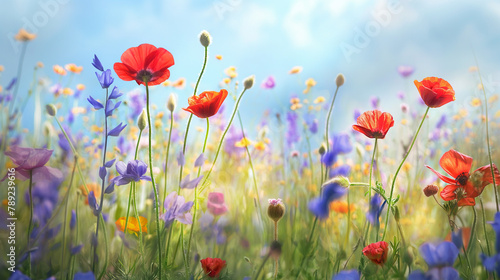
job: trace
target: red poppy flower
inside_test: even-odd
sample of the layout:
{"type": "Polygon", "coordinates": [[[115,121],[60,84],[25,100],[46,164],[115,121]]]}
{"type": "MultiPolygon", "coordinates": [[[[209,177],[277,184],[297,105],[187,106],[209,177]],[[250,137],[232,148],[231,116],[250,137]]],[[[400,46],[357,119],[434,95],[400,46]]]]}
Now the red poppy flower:
{"type": "MultiPolygon", "coordinates": [[[[493,182],[490,165],[483,166],[477,169],[471,174],[469,173],[472,166],[473,159],[466,155],[460,153],[454,150],[447,151],[449,152],[444,153],[440,160],[440,166],[453,178],[450,178],[439,173],[432,168],[426,165],[426,167],[436,174],[440,179],[449,184],[441,191],[440,195],[443,200],[448,201],[458,199],[458,206],[471,206],[475,205],[475,197],[479,196],[487,185],[493,182]]],[[[496,166],[493,164],[496,182],[500,182],[500,174],[496,166]]]]}
{"type": "Polygon", "coordinates": [[[207,118],[212,116],[216,114],[224,101],[228,94],[227,90],[223,89],[219,92],[213,91],[206,91],[200,94],[201,95],[196,95],[189,97],[188,102],[189,106],[187,108],[183,108],[183,110],[190,112],[200,118],[207,118]]]}
{"type": "Polygon", "coordinates": [[[168,68],[174,65],[174,60],[172,54],[164,48],[156,48],[155,46],[148,44],[142,44],[137,47],[133,47],[128,49],[122,54],[121,59],[122,63],[118,62],[114,64],[114,69],[116,73],[122,80],[127,81],[135,80],[139,84],[145,85],[145,80],[149,86],[157,85],[168,79],[170,75],[168,68]]]}
{"type": "Polygon", "coordinates": [[[427,77],[422,80],[422,82],[418,82],[416,79],[414,82],[425,104],[431,108],[435,108],[440,107],[450,102],[455,100],[455,92],[450,84],[446,81],[440,78],[434,77],[427,77]]]}
{"type": "Polygon", "coordinates": [[[362,252],[369,260],[378,265],[382,265],[386,262],[388,254],[388,243],[384,241],[380,241],[380,242],[373,243],[365,247],[362,252]]]}
{"type": "Polygon", "coordinates": [[[203,269],[206,275],[212,278],[214,278],[218,276],[223,268],[226,266],[226,261],[219,258],[206,258],[201,260],[200,261],[203,269]]]}
{"type": "Polygon", "coordinates": [[[386,112],[382,112],[378,110],[371,111],[367,111],[365,112],[357,118],[357,124],[352,126],[354,130],[358,131],[362,133],[369,138],[373,138],[384,139],[386,134],[390,127],[394,126],[394,121],[392,115],[386,112]]]}

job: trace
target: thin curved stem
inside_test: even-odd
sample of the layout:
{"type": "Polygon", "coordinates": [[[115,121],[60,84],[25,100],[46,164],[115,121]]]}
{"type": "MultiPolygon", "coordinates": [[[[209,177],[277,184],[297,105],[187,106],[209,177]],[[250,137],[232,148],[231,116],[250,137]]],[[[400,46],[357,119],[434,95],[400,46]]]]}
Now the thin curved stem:
{"type": "MultiPolygon", "coordinates": [[[[189,259],[191,244],[194,228],[196,223],[196,219],[198,206],[198,187],[195,187],[194,202],[194,209],[192,223],[189,236],[187,251],[187,256],[188,264],[187,266],[189,270],[189,259]]],[[[206,118],[207,127],[206,129],[206,133],[202,150],[202,153],[205,153],[206,146],[209,135],[209,129],[210,125],[209,118],[206,118]]],[[[201,169],[202,165],[198,168],[198,173],[197,177],[199,177],[201,173],[201,169]]]]}
{"type": "Polygon", "coordinates": [[[145,82],[147,102],[146,106],[148,122],[149,136],[149,166],[152,185],[154,193],[155,212],[156,226],[157,237],[158,245],[158,259],[159,275],[159,279],[161,280],[162,276],[162,251],[160,234],[159,211],[159,199],[157,191],[153,172],[152,153],[152,130],[150,113],[149,104],[149,94],[148,81],[143,81],[145,82]]]}
{"type": "MultiPolygon", "coordinates": [[[[96,242],[98,241],[99,225],[100,225],[99,220],[100,215],[102,212],[103,203],[104,197],[105,175],[103,179],[102,177],[101,192],[101,196],[100,201],[97,218],[96,232],[95,234],[96,242]]],[[[105,116],[104,135],[104,141],[103,154],[102,167],[104,167],[106,162],[107,142],[108,138],[107,117],[105,112],[104,118],[105,116]]],[[[92,268],[92,270],[95,276],[97,245],[97,244],[94,244],[92,268]]],[[[108,88],[106,88],[106,103],[108,99],[108,88]]],[[[103,109],[106,113],[107,108],[103,109]]]]}
{"type": "Polygon", "coordinates": [[[491,155],[491,151],[489,135],[489,128],[488,107],[488,103],[485,90],[480,72],[479,71],[478,63],[477,62],[477,58],[475,57],[478,73],[482,87],[485,103],[485,114],[486,134],[486,138],[488,150],[489,161],[492,178],[494,193],[495,193],[496,211],[500,212],[499,198],[498,191],[496,187],[496,183],[494,169],[491,155]]]}
{"type": "MultiPolygon", "coordinates": [[[[376,150],[377,148],[378,138],[375,138],[375,140],[373,152],[370,164],[369,179],[369,199],[368,203],[370,204],[371,203],[372,193],[372,174],[375,157],[376,150]]],[[[364,241],[365,243],[368,238],[368,236],[370,225],[370,223],[367,223],[366,226],[366,230],[364,236],[364,241]]]]}
{"type": "Polygon", "coordinates": [[[169,155],[170,146],[171,142],[171,138],[173,127],[173,120],[174,118],[173,111],[171,112],[170,121],[170,127],[168,139],[166,155],[165,164],[164,179],[164,183],[163,202],[166,198],[167,188],[167,175],[169,155]]]}
{"type": "Polygon", "coordinates": [[[202,186],[206,183],[214,167],[216,162],[226,135],[233,121],[235,115],[238,110],[239,104],[243,96],[246,91],[246,89],[244,89],[240,95],[237,100],[233,111],[229,122],[222,136],[218,146],[214,160],[210,169],[206,176],[205,177],[202,186]]]}
{"type": "Polygon", "coordinates": [[[397,179],[397,177],[406,159],[410,153],[412,148],[413,147],[415,143],[419,133],[429,111],[430,107],[427,107],[427,108],[424,114],[421,122],[418,128],[410,146],[396,172],[393,179],[389,199],[387,202],[388,204],[388,210],[386,215],[384,231],[381,240],[384,240],[387,231],[389,219],[389,214],[393,205],[392,201],[394,190],[395,183],[397,179]]]}
{"type": "MultiPolygon", "coordinates": [[[[61,274],[63,275],[64,268],[64,264],[66,247],[66,238],[67,219],[68,203],[69,199],[66,199],[64,209],[64,221],[63,225],[62,244],[61,264],[61,274]]],[[[75,156],[74,161],[74,163],[72,171],[69,185],[69,189],[73,188],[72,187],[73,180],[75,171],[77,158],[75,156]]]]}
{"type": "Polygon", "coordinates": [[[30,209],[30,218],[29,222],[27,238],[28,258],[28,275],[30,278],[32,277],[31,272],[31,249],[30,238],[32,226],[33,218],[33,206],[32,187],[32,170],[30,170],[29,173],[30,174],[29,181],[29,189],[30,209]]]}

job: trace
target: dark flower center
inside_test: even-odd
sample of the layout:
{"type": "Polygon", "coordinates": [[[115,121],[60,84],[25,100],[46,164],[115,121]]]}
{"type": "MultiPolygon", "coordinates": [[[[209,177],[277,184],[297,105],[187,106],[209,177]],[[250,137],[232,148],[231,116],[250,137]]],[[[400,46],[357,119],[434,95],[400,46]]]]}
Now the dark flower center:
{"type": "Polygon", "coordinates": [[[455,181],[462,186],[465,186],[467,184],[468,178],[469,177],[467,173],[465,172],[460,173],[456,178],[455,181]]]}
{"type": "Polygon", "coordinates": [[[144,70],[140,70],[137,74],[137,79],[142,81],[145,82],[149,82],[153,76],[153,73],[150,71],[146,69],[142,69],[144,70]]]}

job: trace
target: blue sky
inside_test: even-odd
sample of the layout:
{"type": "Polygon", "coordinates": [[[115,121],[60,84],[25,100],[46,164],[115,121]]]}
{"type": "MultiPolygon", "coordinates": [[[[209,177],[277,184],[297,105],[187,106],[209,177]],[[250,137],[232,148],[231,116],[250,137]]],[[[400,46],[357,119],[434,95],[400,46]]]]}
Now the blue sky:
{"type": "MultiPolygon", "coordinates": [[[[265,91],[256,86],[245,98],[241,110],[244,120],[254,125],[258,122],[265,108],[275,107],[286,108],[292,95],[302,97],[303,81],[312,76],[318,83],[311,94],[328,96],[333,93],[336,74],[342,72],[346,77],[346,84],[340,91],[334,113],[334,130],[347,130],[352,123],[352,111],[356,108],[363,110],[371,109],[369,99],[373,96],[380,96],[382,111],[397,111],[399,105],[395,97],[398,91],[406,89],[415,101],[418,95],[411,81],[429,76],[437,76],[447,79],[457,91],[457,101],[449,107],[457,110],[466,106],[474,94],[475,82],[468,68],[474,64],[474,51],[478,59],[482,72],[493,91],[498,89],[500,58],[498,54],[500,43],[500,3],[493,1],[408,1],[362,1],[358,0],[324,1],[309,0],[275,1],[221,0],[205,1],[129,1],[22,0],[8,2],[0,12],[1,35],[0,48],[2,55],[0,65],[6,66],[1,78],[1,84],[6,84],[14,75],[19,54],[17,46],[10,38],[23,26],[39,36],[29,44],[24,67],[29,70],[38,60],[46,64],[42,75],[55,80],[51,65],[73,63],[84,66],[84,71],[74,80],[87,85],[86,95],[100,90],[91,66],[92,56],[97,54],[105,67],[110,68],[127,48],[147,43],[166,48],[175,57],[175,65],[171,69],[171,81],[184,76],[189,84],[196,82],[203,58],[203,50],[198,40],[198,34],[206,28],[213,37],[207,71],[200,85],[201,90],[216,90],[226,67],[236,66],[241,79],[255,73],[258,86],[269,75],[275,75],[277,86],[271,91],[265,91]],[[396,71],[398,65],[411,65],[417,70],[409,80],[403,80],[396,71]],[[299,77],[289,75],[288,71],[297,64],[304,67],[299,77]],[[217,53],[223,55],[223,61],[217,61],[214,57],[217,53]],[[263,101],[270,105],[262,106],[263,101]]],[[[171,89],[157,87],[153,92],[153,100],[159,103],[165,101],[171,89]]],[[[31,78],[31,70],[23,72],[19,96],[25,95],[31,78]]],[[[121,91],[126,92],[136,87],[135,83],[115,80],[121,91]]],[[[179,92],[179,106],[186,106],[189,90],[179,92]]]]}

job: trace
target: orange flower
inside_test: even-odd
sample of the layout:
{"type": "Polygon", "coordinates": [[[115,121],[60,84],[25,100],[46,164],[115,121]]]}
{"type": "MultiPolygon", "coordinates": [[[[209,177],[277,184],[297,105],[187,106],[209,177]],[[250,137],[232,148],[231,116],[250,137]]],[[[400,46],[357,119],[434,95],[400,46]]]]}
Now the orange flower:
{"type": "Polygon", "coordinates": [[[174,87],[179,89],[183,89],[185,85],[186,81],[186,79],[184,78],[179,78],[179,79],[171,84],[174,87]]]}
{"type": "Polygon", "coordinates": [[[455,100],[455,92],[452,87],[448,82],[443,79],[435,77],[427,77],[422,80],[422,82],[418,82],[416,79],[414,82],[420,94],[422,99],[427,106],[433,108],[440,107],[450,102],[455,100]]]}
{"type": "MultiPolygon", "coordinates": [[[[96,198],[97,199],[99,199],[101,194],[101,185],[100,185],[96,183],[88,183],[87,186],[89,192],[93,191],[96,198]]],[[[81,184],[80,189],[85,198],[85,204],[88,205],[88,193],[86,190],[84,185],[82,185],[81,184]]]]}
{"type": "MultiPolygon", "coordinates": [[[[129,219],[127,225],[127,229],[132,232],[137,233],[139,232],[139,223],[140,221],[140,227],[142,232],[146,232],[147,234],[147,220],[145,217],[139,216],[139,222],[137,220],[135,217],[129,217],[129,219]]],[[[124,232],[126,220],[126,217],[120,217],[115,223],[118,230],[124,232]]]]}
{"type": "Polygon", "coordinates": [[[330,204],[330,210],[335,211],[333,212],[345,214],[349,212],[350,209],[351,214],[355,209],[355,207],[352,203],[349,208],[348,205],[346,202],[342,201],[335,201],[330,204]]]}
{"type": "Polygon", "coordinates": [[[25,30],[23,28],[19,30],[19,31],[14,37],[15,40],[25,42],[30,41],[36,38],[36,34],[30,33],[25,30]]]}
{"type": "Polygon", "coordinates": [[[223,89],[219,92],[213,91],[206,91],[197,96],[193,96],[189,97],[188,102],[189,106],[187,108],[183,108],[183,110],[190,112],[200,118],[207,118],[212,116],[216,114],[224,101],[228,94],[227,90],[223,89]]]}
{"type": "Polygon", "coordinates": [[[352,126],[354,130],[358,131],[362,133],[366,136],[372,138],[384,139],[390,127],[394,126],[394,121],[392,115],[386,112],[382,112],[378,110],[374,110],[365,112],[357,118],[357,124],[352,126]]]}
{"type": "MultiPolygon", "coordinates": [[[[449,184],[441,191],[440,195],[443,200],[448,201],[456,199],[458,200],[458,206],[475,206],[475,197],[479,196],[487,185],[493,183],[493,179],[490,167],[490,164],[477,169],[471,174],[469,173],[471,169],[473,159],[466,155],[460,153],[454,150],[449,150],[448,152],[444,153],[440,160],[440,166],[453,178],[450,178],[439,173],[432,168],[426,165],[426,167],[436,174],[440,179],[449,184]]],[[[500,182],[500,174],[496,166],[493,163],[493,168],[496,182],[500,182]]]]}
{"type": "Polygon", "coordinates": [[[296,66],[292,68],[289,72],[289,74],[296,74],[302,72],[302,69],[304,69],[300,66],[296,66]]]}
{"type": "Polygon", "coordinates": [[[65,69],[73,73],[79,74],[83,70],[83,66],[75,66],[77,65],[72,63],[70,64],[65,65],[65,69]]]}
{"type": "Polygon", "coordinates": [[[56,74],[64,76],[65,74],[66,76],[66,70],[65,72],[64,68],[59,65],[54,65],[53,68],[53,70],[56,74]]]}

